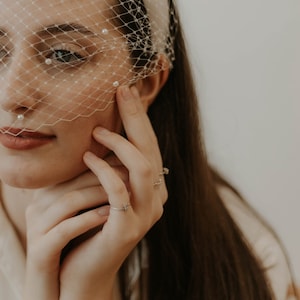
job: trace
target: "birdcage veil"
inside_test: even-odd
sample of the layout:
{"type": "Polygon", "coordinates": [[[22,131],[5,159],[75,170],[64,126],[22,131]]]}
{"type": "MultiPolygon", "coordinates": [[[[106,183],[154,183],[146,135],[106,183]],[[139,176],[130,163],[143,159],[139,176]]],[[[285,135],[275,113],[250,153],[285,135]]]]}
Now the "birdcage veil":
{"type": "Polygon", "coordinates": [[[114,102],[116,89],[121,85],[132,84],[138,80],[156,73],[165,68],[170,68],[174,59],[173,43],[176,24],[175,13],[168,0],[55,0],[51,1],[41,0],[0,0],[1,6],[0,17],[0,126],[2,133],[17,135],[23,130],[36,131],[45,126],[53,126],[59,122],[70,122],[80,117],[88,117],[98,111],[104,111],[114,102]]]}

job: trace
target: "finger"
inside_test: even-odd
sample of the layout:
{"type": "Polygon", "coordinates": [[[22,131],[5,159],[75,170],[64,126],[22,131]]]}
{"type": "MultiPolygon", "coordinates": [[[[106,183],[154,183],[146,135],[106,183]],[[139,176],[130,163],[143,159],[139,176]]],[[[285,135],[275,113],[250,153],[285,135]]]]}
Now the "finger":
{"type": "Polygon", "coordinates": [[[33,222],[39,222],[36,227],[39,232],[46,232],[64,220],[73,216],[79,213],[102,205],[107,203],[107,195],[103,188],[99,186],[99,180],[98,183],[98,187],[87,188],[79,190],[72,191],[57,199],[53,200],[52,204],[46,208],[41,205],[32,205],[27,209],[26,214],[27,223],[30,225],[33,222]],[[44,217],[40,218],[41,214],[44,217]]]}
{"type": "Polygon", "coordinates": [[[73,191],[90,187],[99,186],[99,182],[97,177],[89,170],[82,174],[77,177],[66,182],[61,183],[54,186],[49,187],[37,190],[34,194],[33,202],[36,208],[38,208],[42,211],[47,211],[48,207],[52,206],[55,199],[59,199],[68,193],[73,191]],[[43,201],[40,200],[43,199],[43,201]]]}
{"type": "MultiPolygon", "coordinates": [[[[164,204],[167,198],[167,192],[165,184],[163,171],[160,167],[161,163],[151,163],[151,159],[146,159],[144,155],[132,144],[121,136],[115,133],[102,128],[96,128],[94,131],[94,137],[97,141],[113,151],[129,171],[129,180],[132,192],[136,199],[148,199],[144,196],[146,195],[150,196],[153,192],[154,187],[156,192],[160,191],[161,197],[161,202],[164,204]]],[[[156,157],[152,159],[158,160],[156,157]]]]}
{"type": "Polygon", "coordinates": [[[60,223],[51,230],[49,232],[47,235],[47,242],[44,246],[54,250],[55,249],[59,252],[72,240],[89,231],[90,230],[103,225],[107,220],[109,213],[109,206],[99,208],[84,213],[78,216],[73,217],[65,220],[60,223]]]}
{"type": "Polygon", "coordinates": [[[103,160],[105,160],[109,165],[115,167],[113,166],[118,166],[123,165],[122,163],[116,155],[112,152],[111,151],[108,155],[103,158],[103,160]]]}
{"type": "Polygon", "coordinates": [[[91,152],[85,152],[83,159],[86,164],[98,178],[106,192],[108,196],[108,201],[111,206],[117,208],[121,208],[125,205],[130,204],[130,198],[126,187],[124,183],[121,179],[108,164],[103,160],[99,158],[91,152]]]}
{"type": "Polygon", "coordinates": [[[158,150],[157,139],[152,127],[151,123],[146,112],[139,95],[137,90],[134,86],[130,88],[127,86],[122,86],[117,91],[117,101],[120,114],[128,140],[129,140],[137,147],[143,152],[146,153],[149,151],[158,150]]]}
{"type": "Polygon", "coordinates": [[[111,153],[110,155],[102,159],[105,161],[110,165],[121,179],[128,185],[128,176],[129,178],[128,170],[114,153],[111,153]]]}
{"type": "Polygon", "coordinates": [[[96,128],[94,131],[94,138],[100,143],[106,147],[112,150],[121,161],[128,170],[129,172],[129,179],[131,190],[136,197],[141,196],[138,198],[148,198],[144,195],[151,195],[153,191],[153,185],[158,173],[159,172],[155,170],[159,168],[150,162],[152,161],[146,158],[131,142],[119,135],[106,129],[102,128],[96,128]]]}
{"type": "Polygon", "coordinates": [[[119,89],[117,95],[119,109],[120,113],[128,139],[131,142],[136,146],[150,163],[152,166],[152,170],[154,174],[158,174],[152,179],[153,183],[157,187],[164,183],[164,179],[160,175],[163,165],[161,155],[156,136],[153,129],[150,121],[141,100],[137,89],[134,87],[129,88],[125,86],[119,89]]]}
{"type": "Polygon", "coordinates": [[[129,170],[134,169],[139,161],[146,161],[144,155],[130,142],[126,139],[119,135],[106,129],[101,127],[98,127],[94,130],[93,135],[96,141],[108,148],[114,152],[124,166],[129,170]]]}

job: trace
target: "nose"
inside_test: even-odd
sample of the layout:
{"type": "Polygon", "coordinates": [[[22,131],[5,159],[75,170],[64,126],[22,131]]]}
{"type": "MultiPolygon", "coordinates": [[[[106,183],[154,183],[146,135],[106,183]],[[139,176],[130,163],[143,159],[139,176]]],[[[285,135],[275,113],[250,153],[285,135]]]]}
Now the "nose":
{"type": "Polygon", "coordinates": [[[11,56],[7,65],[1,72],[2,81],[0,95],[0,105],[3,110],[15,113],[23,113],[26,111],[34,109],[38,104],[40,98],[39,87],[39,74],[38,70],[39,68],[37,60],[34,57],[34,55],[28,55],[24,50],[16,52],[11,56]]]}

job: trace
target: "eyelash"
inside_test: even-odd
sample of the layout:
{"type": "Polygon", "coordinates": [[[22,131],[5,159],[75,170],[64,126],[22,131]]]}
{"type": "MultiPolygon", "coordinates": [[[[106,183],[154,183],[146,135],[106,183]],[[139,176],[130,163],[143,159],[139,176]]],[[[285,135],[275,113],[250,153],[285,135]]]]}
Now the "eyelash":
{"type": "Polygon", "coordinates": [[[64,45],[62,46],[58,45],[54,47],[53,47],[51,51],[51,52],[46,55],[46,59],[50,59],[58,64],[70,66],[74,66],[84,62],[86,61],[87,57],[69,48],[64,45]]]}
{"type": "MultiPolygon", "coordinates": [[[[88,55],[86,53],[82,54],[83,50],[79,49],[81,51],[77,51],[66,45],[55,45],[49,50],[45,52],[47,53],[41,53],[45,59],[51,59],[52,63],[52,66],[57,67],[61,66],[62,67],[75,67],[83,63],[88,59],[88,55]]],[[[6,45],[1,45],[0,43],[0,63],[2,64],[6,64],[6,60],[10,57],[11,51],[7,49],[6,45]]],[[[78,46],[74,46],[73,48],[77,47],[78,48],[80,47],[78,46]]]]}

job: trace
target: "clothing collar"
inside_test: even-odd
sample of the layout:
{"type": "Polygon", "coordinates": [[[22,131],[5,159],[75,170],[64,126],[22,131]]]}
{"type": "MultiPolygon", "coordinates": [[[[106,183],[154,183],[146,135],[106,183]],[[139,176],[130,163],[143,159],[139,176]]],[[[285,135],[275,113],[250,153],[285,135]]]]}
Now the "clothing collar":
{"type": "MultiPolygon", "coordinates": [[[[5,211],[0,196],[0,272],[6,277],[11,289],[16,295],[17,299],[21,299],[24,277],[25,279],[25,254],[23,248],[15,230],[8,217],[5,211]]],[[[0,285],[1,288],[1,282],[0,285]]]]}

